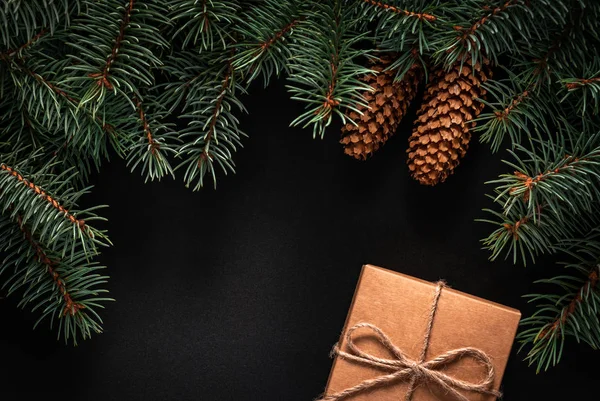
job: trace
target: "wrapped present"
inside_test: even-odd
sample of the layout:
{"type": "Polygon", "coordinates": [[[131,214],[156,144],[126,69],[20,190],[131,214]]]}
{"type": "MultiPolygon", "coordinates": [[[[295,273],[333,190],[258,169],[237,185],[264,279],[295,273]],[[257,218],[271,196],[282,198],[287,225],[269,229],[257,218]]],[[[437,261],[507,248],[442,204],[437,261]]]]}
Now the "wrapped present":
{"type": "Polygon", "coordinates": [[[380,401],[492,401],[501,395],[499,389],[521,316],[520,311],[451,289],[443,282],[432,283],[370,265],[364,265],[361,274],[340,341],[333,349],[334,363],[322,401],[350,400],[355,401],[375,400],[380,401]]]}

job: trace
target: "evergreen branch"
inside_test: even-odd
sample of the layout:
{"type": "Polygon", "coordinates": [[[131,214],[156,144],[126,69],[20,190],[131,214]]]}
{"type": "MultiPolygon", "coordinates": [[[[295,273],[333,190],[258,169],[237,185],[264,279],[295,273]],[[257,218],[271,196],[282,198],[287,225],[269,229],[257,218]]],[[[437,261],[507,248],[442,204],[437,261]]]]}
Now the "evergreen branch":
{"type": "Polygon", "coordinates": [[[133,100],[134,101],[139,117],[141,123],[143,127],[144,134],[147,139],[150,152],[154,157],[160,150],[160,143],[154,139],[146,114],[139,99],[135,96],[133,100]]]}
{"type": "MultiPolygon", "coordinates": [[[[553,244],[559,234],[551,222],[540,218],[544,209],[543,204],[533,213],[528,213],[525,209],[523,203],[518,203],[504,214],[492,209],[484,209],[488,214],[492,215],[493,219],[479,219],[479,221],[493,224],[496,228],[488,237],[481,240],[483,247],[491,252],[489,260],[495,260],[504,253],[506,258],[511,254],[514,264],[520,258],[525,266],[528,257],[535,261],[535,257],[541,254],[551,252],[553,244]],[[536,214],[536,220],[532,219],[536,214]]],[[[499,204],[503,204],[507,199],[489,196],[499,204]]]]}
{"type": "Polygon", "coordinates": [[[509,114],[519,105],[527,98],[530,96],[530,89],[528,88],[523,91],[516,96],[510,103],[507,107],[500,111],[495,111],[494,114],[499,120],[506,120],[509,114]]]}
{"type": "Polygon", "coordinates": [[[212,111],[209,119],[207,133],[203,142],[205,142],[199,162],[206,161],[209,157],[208,153],[215,130],[219,115],[221,111],[223,100],[227,93],[232,78],[233,70],[232,64],[228,60],[228,65],[224,76],[222,85],[216,99],[214,108],[212,111]]]}
{"type": "Polygon", "coordinates": [[[278,31],[270,38],[265,42],[261,43],[260,47],[263,51],[267,50],[273,46],[273,44],[280,40],[280,39],[294,28],[299,23],[305,19],[305,18],[300,17],[293,20],[285,26],[280,30],[278,31]]]}
{"type": "Polygon", "coordinates": [[[240,111],[245,111],[244,106],[236,96],[237,92],[244,93],[244,89],[238,82],[232,56],[229,52],[195,54],[190,52],[183,52],[170,59],[164,69],[175,79],[164,87],[162,95],[155,101],[172,111],[181,106],[183,113],[180,117],[188,120],[187,126],[177,134],[182,143],[176,150],[176,155],[184,160],[175,169],[185,167],[184,180],[187,187],[196,182],[193,189],[198,190],[204,186],[205,176],[209,173],[216,187],[216,166],[219,166],[224,173],[235,172],[231,154],[241,145],[240,137],[246,135],[238,129],[238,121],[233,112],[234,107],[240,111]]]}
{"type": "Polygon", "coordinates": [[[579,2],[575,1],[565,10],[565,22],[556,29],[548,28],[546,33],[541,40],[538,40],[533,43],[526,43],[521,52],[521,59],[515,66],[525,70],[521,75],[524,81],[529,82],[538,88],[544,81],[548,84],[552,83],[552,75],[555,70],[560,70],[570,65],[573,57],[571,53],[571,47],[569,44],[572,40],[571,36],[580,20],[581,8],[579,2]],[[521,60],[525,57],[525,61],[521,60]]]}
{"type": "Polygon", "coordinates": [[[439,0],[433,1],[414,0],[410,1],[400,1],[386,2],[370,0],[362,0],[362,10],[359,30],[366,31],[373,30],[378,50],[404,53],[407,47],[415,49],[422,55],[430,49],[431,37],[434,30],[428,29],[436,25],[435,29],[445,22],[433,13],[443,12],[439,0]],[[371,21],[378,21],[374,30],[371,21]]]}
{"type": "Polygon", "coordinates": [[[41,241],[49,245],[63,256],[69,252],[73,253],[79,245],[86,254],[96,254],[98,245],[105,246],[109,243],[103,232],[91,227],[87,222],[102,219],[93,213],[94,208],[79,211],[73,210],[80,196],[89,189],[76,190],[68,185],[77,174],[70,170],[64,171],[57,175],[53,175],[48,171],[54,166],[51,164],[44,166],[27,178],[19,172],[21,166],[25,167],[25,163],[31,163],[37,156],[32,154],[29,161],[18,163],[15,167],[0,163],[0,210],[4,212],[9,211],[10,216],[16,220],[18,214],[23,222],[29,224],[32,234],[36,235],[41,241]],[[41,183],[37,181],[45,182],[46,189],[41,183]]]}
{"type": "MultiPolygon", "coordinates": [[[[133,170],[140,164],[142,164],[142,174],[146,176],[146,180],[160,179],[168,174],[174,177],[174,172],[166,156],[166,153],[176,153],[167,141],[172,136],[172,132],[168,129],[166,124],[161,123],[154,118],[150,120],[144,105],[138,97],[134,97],[133,101],[136,105],[140,125],[142,129],[142,134],[131,148],[129,153],[128,164],[133,170]]],[[[156,102],[147,102],[159,108],[156,102]]],[[[137,131],[137,127],[130,131],[137,131]]],[[[160,114],[156,117],[161,117],[164,115],[160,114]]],[[[146,96],[147,101],[150,97],[146,96]]]]}
{"type": "Polygon", "coordinates": [[[499,179],[489,183],[501,184],[496,188],[503,193],[509,193],[509,199],[505,205],[505,209],[509,208],[516,202],[522,200],[531,213],[540,204],[546,204],[558,218],[563,219],[566,213],[571,215],[591,212],[594,201],[600,200],[600,192],[596,188],[600,178],[600,135],[595,135],[590,138],[580,139],[575,139],[570,143],[563,137],[553,140],[535,141],[531,144],[536,147],[531,151],[520,145],[516,147],[518,153],[512,153],[519,165],[512,164],[516,169],[514,174],[501,175],[499,179]],[[577,193],[578,197],[572,198],[571,193],[577,193]]]}
{"type": "Polygon", "coordinates": [[[15,38],[26,37],[31,38],[42,28],[47,29],[52,35],[60,25],[69,27],[71,15],[80,13],[80,0],[66,0],[58,1],[36,0],[29,0],[25,1],[21,0],[5,0],[0,7],[0,38],[3,45],[9,49],[11,46],[11,41],[15,38]]]}
{"type": "Polygon", "coordinates": [[[50,32],[47,28],[43,28],[42,30],[33,37],[27,41],[27,42],[15,49],[9,49],[4,52],[0,53],[0,58],[11,58],[18,54],[21,54],[24,50],[28,48],[35,43],[44,36],[50,32]]]}
{"type": "Polygon", "coordinates": [[[440,47],[435,56],[447,65],[453,65],[470,57],[474,65],[486,58],[495,63],[497,62],[497,56],[505,51],[514,52],[515,35],[521,36],[527,40],[532,36],[536,35],[537,28],[534,21],[535,14],[531,13],[524,0],[509,0],[496,7],[491,7],[486,3],[478,12],[482,15],[473,21],[460,21],[452,27],[452,31],[444,32],[435,42],[436,47],[440,47]],[[534,23],[525,25],[525,21],[534,23]],[[532,28],[534,32],[529,31],[532,28]]]}
{"type": "MultiPolygon", "coordinates": [[[[40,86],[36,88],[25,81],[20,82],[22,101],[27,104],[27,110],[37,118],[41,114],[40,118],[45,122],[46,129],[52,128],[58,131],[63,130],[66,137],[63,148],[72,145],[91,156],[98,165],[102,155],[106,155],[106,139],[108,138],[116,151],[122,155],[118,132],[116,128],[116,119],[123,119],[112,113],[101,116],[86,108],[79,114],[81,101],[77,97],[27,65],[23,60],[16,59],[10,63],[18,71],[31,79],[40,86]],[[99,135],[99,131],[109,135],[99,135]],[[83,120],[78,117],[83,114],[83,120]]],[[[124,108],[114,102],[116,106],[114,110],[119,114],[124,108]]],[[[56,67],[64,70],[64,66],[59,65],[56,67]]]]}
{"type": "Polygon", "coordinates": [[[462,33],[460,40],[465,41],[470,40],[470,37],[475,34],[478,29],[479,29],[491,19],[496,16],[502,13],[507,11],[511,7],[516,5],[522,0],[508,0],[501,6],[492,8],[486,4],[482,9],[488,13],[466,29],[462,27],[458,26],[455,29],[462,33]]]}
{"type": "Polygon", "coordinates": [[[560,102],[563,103],[570,98],[575,100],[575,108],[578,115],[584,116],[588,113],[598,115],[600,112],[600,57],[594,52],[591,60],[586,60],[579,64],[583,66],[580,72],[585,78],[577,78],[570,75],[560,77],[559,81],[562,86],[561,90],[564,95],[560,102]]]}
{"type": "Polygon", "coordinates": [[[598,270],[600,266],[595,266],[589,274],[585,282],[580,289],[567,305],[563,307],[560,314],[550,323],[543,327],[539,335],[539,339],[543,340],[548,337],[557,336],[561,336],[564,330],[564,327],[567,322],[574,314],[577,308],[584,300],[588,296],[590,292],[595,290],[599,280],[598,270]]]}
{"type": "Polygon", "coordinates": [[[437,16],[430,14],[421,12],[421,13],[398,8],[380,1],[372,0],[362,0],[365,2],[376,7],[398,14],[403,15],[408,17],[412,17],[422,21],[423,20],[430,21],[428,22],[433,22],[437,20],[437,16]]]}
{"type": "Polygon", "coordinates": [[[65,99],[73,106],[79,106],[80,101],[76,99],[41,75],[30,69],[24,64],[20,62],[20,69],[30,76],[34,78],[38,82],[49,88],[52,92],[61,97],[65,99]]]}
{"type": "MultiPolygon", "coordinates": [[[[89,107],[94,115],[101,107],[108,92],[118,93],[127,92],[123,100],[130,101],[130,93],[140,97],[139,84],[149,86],[153,84],[154,78],[151,69],[163,65],[156,53],[169,45],[160,32],[161,25],[168,24],[165,6],[159,0],[149,0],[142,2],[131,0],[107,0],[100,2],[87,0],[88,13],[78,21],[73,39],[69,44],[76,53],[69,54],[73,63],[67,68],[71,74],[64,80],[84,91],[79,103],[79,107],[89,107]]],[[[129,103],[134,110],[135,105],[129,103]]]]}
{"type": "Polygon", "coordinates": [[[538,87],[533,83],[525,84],[518,77],[509,72],[509,78],[502,81],[487,80],[483,86],[487,92],[487,100],[480,99],[488,108],[474,121],[478,124],[473,131],[481,133],[480,140],[485,143],[491,143],[492,151],[497,152],[503,144],[506,134],[510,139],[512,148],[521,143],[522,137],[534,137],[538,131],[547,132],[551,126],[559,128],[564,121],[559,120],[561,115],[555,103],[555,98],[546,88],[538,87]]]}
{"type": "Polygon", "coordinates": [[[575,337],[578,342],[583,341],[595,349],[600,348],[600,289],[598,285],[600,268],[598,263],[600,252],[597,229],[593,231],[583,239],[566,241],[555,249],[575,259],[573,263],[563,263],[565,267],[573,272],[550,279],[537,281],[537,283],[559,286],[564,291],[564,295],[554,294],[535,294],[527,295],[528,301],[537,303],[538,310],[531,316],[523,320],[520,325],[525,328],[518,334],[517,339],[521,344],[520,351],[526,347],[530,347],[526,359],[530,365],[536,365],[537,373],[555,365],[560,361],[563,351],[566,338],[570,336],[575,337]]]}
{"type": "Polygon", "coordinates": [[[301,25],[296,31],[297,39],[291,46],[293,55],[291,68],[292,74],[290,78],[292,85],[288,85],[292,98],[306,103],[306,111],[294,120],[290,125],[313,126],[313,137],[323,137],[326,127],[331,124],[333,113],[337,114],[344,123],[346,118],[340,108],[356,109],[357,103],[367,106],[361,92],[373,90],[370,86],[361,81],[360,77],[374,72],[356,63],[356,59],[360,56],[368,55],[368,52],[354,50],[353,46],[366,37],[366,34],[359,34],[354,31],[357,22],[354,7],[345,7],[342,0],[330,0],[326,2],[310,2],[310,11],[307,16],[307,23],[301,25]]]}
{"type": "Polygon", "coordinates": [[[484,247],[492,252],[491,259],[498,257],[508,245],[508,253],[512,253],[515,263],[519,252],[525,264],[527,253],[534,255],[546,252],[553,252],[553,246],[576,235],[583,235],[600,223],[598,215],[600,167],[600,138],[598,134],[590,137],[582,136],[575,138],[565,131],[559,138],[532,141],[530,150],[518,144],[515,151],[509,151],[516,162],[504,162],[516,170],[514,174],[502,174],[500,178],[488,183],[497,184],[493,200],[502,207],[502,212],[485,209],[494,216],[494,220],[482,220],[496,225],[496,230],[483,240],[484,247]]]}
{"type": "MultiPolygon", "coordinates": [[[[19,182],[36,194],[64,216],[67,219],[72,223],[77,226],[79,230],[86,233],[86,235],[93,235],[93,233],[88,230],[83,219],[78,219],[66,209],[55,199],[49,195],[41,188],[25,178],[22,175],[6,164],[2,163],[0,166],[0,170],[5,171],[19,182]]],[[[22,216],[18,216],[21,225],[22,216]]]]}
{"type": "Polygon", "coordinates": [[[76,345],[79,338],[87,339],[94,333],[102,333],[101,320],[95,308],[104,308],[101,303],[112,300],[98,295],[108,292],[98,287],[106,283],[107,277],[96,274],[102,267],[88,261],[88,256],[78,244],[70,255],[61,256],[55,253],[36,237],[21,215],[15,214],[10,218],[0,213],[0,227],[4,241],[0,242],[0,251],[5,257],[0,265],[0,275],[4,277],[2,288],[6,289],[9,296],[22,289],[22,298],[17,306],[22,307],[28,304],[32,305],[32,312],[40,310],[40,316],[35,324],[34,329],[43,319],[50,318],[50,328],[58,321],[58,338],[62,338],[66,341],[70,340],[76,345]]]}
{"type": "Polygon", "coordinates": [[[171,21],[179,24],[179,28],[174,32],[173,37],[176,38],[181,34],[185,34],[182,46],[182,50],[191,45],[194,46],[199,45],[201,50],[215,50],[215,42],[219,42],[222,49],[226,49],[227,45],[227,41],[230,37],[231,28],[238,20],[236,15],[239,10],[239,6],[236,1],[204,0],[174,0],[170,2],[171,17],[171,21]]]}
{"type": "Polygon", "coordinates": [[[17,215],[18,224],[26,240],[29,244],[34,252],[36,260],[45,267],[52,278],[59,294],[64,299],[64,308],[62,314],[62,316],[69,314],[73,316],[78,313],[80,309],[84,309],[86,306],[73,301],[72,297],[66,289],[64,280],[60,276],[58,272],[54,270],[54,266],[58,263],[49,258],[40,244],[34,240],[30,230],[24,225],[22,216],[17,215]]]}
{"type": "Polygon", "coordinates": [[[128,5],[125,6],[123,16],[119,27],[119,31],[111,51],[101,72],[95,74],[93,73],[88,76],[95,78],[99,78],[98,85],[108,87],[106,88],[112,91],[113,87],[108,78],[110,69],[117,57],[125,35],[125,31],[129,24],[130,24],[131,16],[134,10],[134,0],[128,0],[128,5]]]}
{"type": "Polygon", "coordinates": [[[283,2],[276,0],[266,0],[259,5],[252,7],[247,13],[247,18],[241,19],[236,27],[236,33],[241,39],[235,47],[237,51],[234,57],[233,64],[234,68],[241,72],[247,82],[253,81],[257,76],[262,75],[265,86],[269,83],[270,77],[274,74],[279,77],[280,72],[289,72],[289,61],[291,54],[287,41],[291,38],[296,27],[306,19],[306,15],[301,15],[294,2],[283,2]]]}
{"type": "Polygon", "coordinates": [[[71,147],[68,138],[64,142],[62,134],[58,138],[56,132],[44,128],[21,102],[16,102],[11,98],[9,102],[0,102],[0,115],[5,115],[4,123],[0,130],[0,135],[6,144],[17,146],[39,153],[40,157],[36,163],[43,165],[52,163],[51,173],[75,168],[79,173],[75,178],[77,184],[85,186],[88,177],[92,170],[92,164],[99,169],[99,164],[94,159],[89,159],[87,154],[71,147]]]}
{"type": "Polygon", "coordinates": [[[567,89],[571,90],[594,84],[600,82],[600,77],[595,77],[591,78],[575,78],[571,80],[571,81],[564,84],[567,89]]]}

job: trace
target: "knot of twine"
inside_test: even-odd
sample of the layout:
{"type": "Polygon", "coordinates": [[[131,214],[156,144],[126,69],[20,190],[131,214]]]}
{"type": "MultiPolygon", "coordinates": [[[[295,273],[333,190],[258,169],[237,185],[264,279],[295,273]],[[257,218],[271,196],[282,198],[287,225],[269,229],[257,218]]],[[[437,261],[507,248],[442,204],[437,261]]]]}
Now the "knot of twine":
{"type": "Polygon", "coordinates": [[[345,352],[340,349],[339,344],[335,344],[332,351],[332,356],[337,355],[341,358],[392,372],[375,378],[366,380],[355,386],[334,394],[322,397],[317,401],[338,401],[368,390],[405,380],[409,381],[409,387],[405,396],[405,401],[411,401],[418,382],[435,383],[441,387],[445,392],[453,396],[460,401],[470,401],[459,390],[501,397],[501,393],[491,389],[495,376],[493,364],[487,354],[478,349],[469,347],[452,350],[427,361],[425,359],[429,344],[435,315],[442,290],[445,286],[445,282],[438,281],[435,294],[430,311],[422,349],[418,360],[412,360],[403,351],[393,344],[388,336],[378,327],[369,323],[359,323],[350,328],[347,332],[346,337],[347,346],[350,352],[345,352]],[[481,381],[474,383],[454,378],[438,370],[442,367],[464,357],[470,357],[479,363],[484,370],[485,376],[481,381]],[[361,350],[353,341],[353,333],[360,328],[368,329],[374,333],[379,343],[392,353],[395,359],[380,358],[361,350]]]}

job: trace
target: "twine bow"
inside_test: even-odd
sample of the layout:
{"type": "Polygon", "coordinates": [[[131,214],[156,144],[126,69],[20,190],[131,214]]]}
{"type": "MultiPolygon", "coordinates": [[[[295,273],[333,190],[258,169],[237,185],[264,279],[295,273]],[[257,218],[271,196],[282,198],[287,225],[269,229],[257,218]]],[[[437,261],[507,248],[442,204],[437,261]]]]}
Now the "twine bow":
{"type": "Polygon", "coordinates": [[[332,355],[337,355],[341,358],[390,371],[391,373],[363,381],[355,386],[334,394],[322,397],[317,401],[337,401],[374,388],[405,380],[409,380],[409,387],[405,396],[405,401],[411,401],[416,387],[417,382],[435,383],[458,401],[470,401],[467,397],[459,392],[459,390],[500,397],[501,393],[491,389],[495,376],[494,368],[489,356],[479,349],[468,347],[451,350],[428,361],[425,361],[438,302],[445,283],[441,280],[437,286],[429,317],[424,341],[419,360],[412,360],[403,351],[393,344],[388,336],[378,327],[369,323],[359,323],[350,328],[347,332],[346,337],[347,346],[350,352],[343,352],[337,343],[333,348],[332,355]],[[438,370],[443,366],[456,361],[464,357],[471,357],[482,366],[486,375],[481,381],[474,383],[454,378],[438,370]],[[379,343],[392,353],[394,359],[380,358],[363,351],[353,342],[353,333],[360,328],[369,329],[374,333],[379,343]]]}

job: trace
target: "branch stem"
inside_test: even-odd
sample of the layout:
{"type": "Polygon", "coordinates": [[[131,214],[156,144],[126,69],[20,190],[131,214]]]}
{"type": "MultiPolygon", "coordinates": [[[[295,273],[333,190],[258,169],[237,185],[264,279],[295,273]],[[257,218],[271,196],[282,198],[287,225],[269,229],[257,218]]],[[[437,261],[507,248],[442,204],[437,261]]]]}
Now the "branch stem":
{"type": "Polygon", "coordinates": [[[3,163],[0,166],[0,170],[5,171],[15,178],[20,182],[38,195],[47,202],[54,208],[60,212],[63,213],[66,218],[74,224],[78,226],[80,230],[84,231],[86,227],[84,219],[78,219],[73,215],[66,209],[55,199],[49,195],[41,188],[25,178],[22,175],[12,168],[3,163]]]}
{"type": "Polygon", "coordinates": [[[72,316],[76,315],[80,309],[84,309],[86,306],[73,301],[72,297],[67,290],[64,280],[60,276],[58,272],[54,268],[58,263],[49,258],[42,247],[33,237],[30,231],[23,222],[22,216],[17,215],[17,219],[19,227],[27,241],[35,253],[35,257],[38,262],[46,267],[47,271],[50,275],[55,283],[57,289],[64,300],[65,304],[63,311],[62,316],[66,316],[68,314],[72,316]]]}

